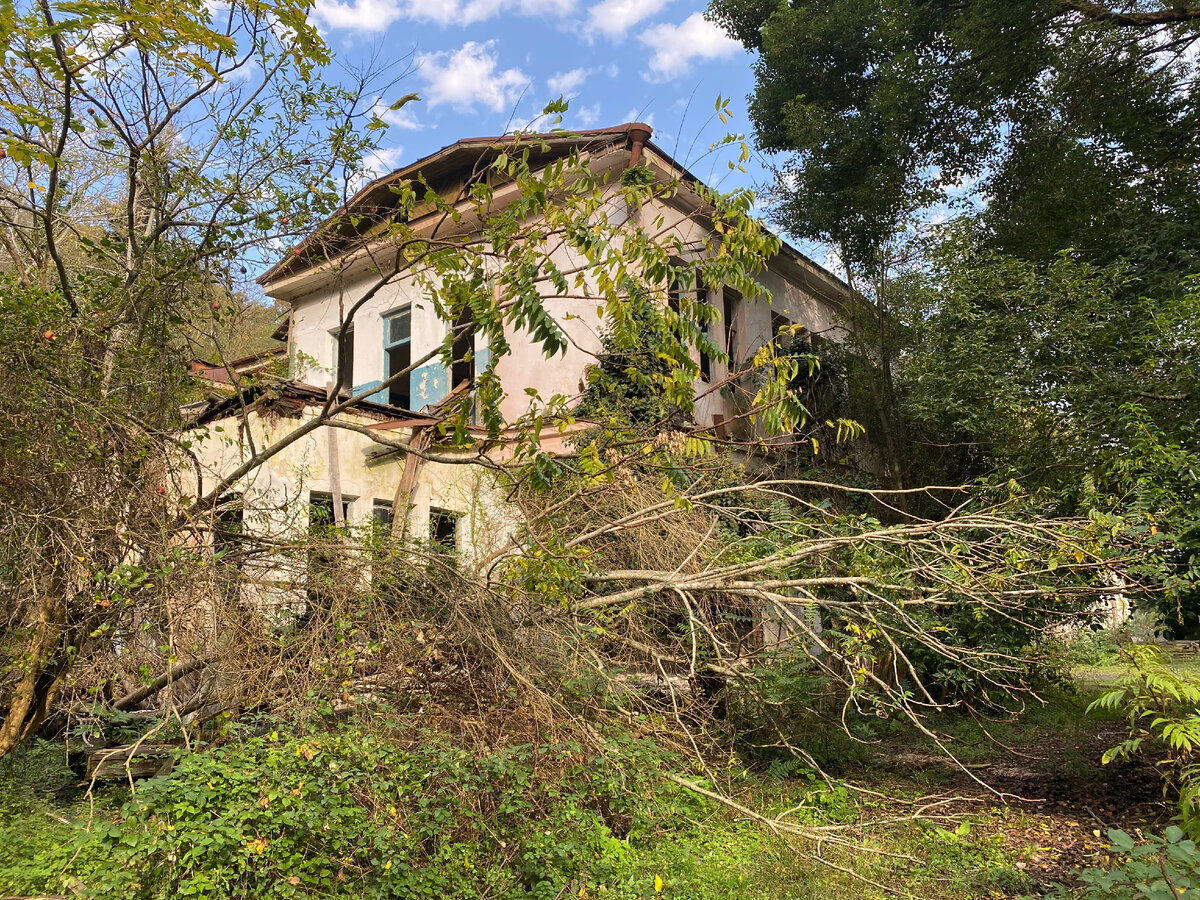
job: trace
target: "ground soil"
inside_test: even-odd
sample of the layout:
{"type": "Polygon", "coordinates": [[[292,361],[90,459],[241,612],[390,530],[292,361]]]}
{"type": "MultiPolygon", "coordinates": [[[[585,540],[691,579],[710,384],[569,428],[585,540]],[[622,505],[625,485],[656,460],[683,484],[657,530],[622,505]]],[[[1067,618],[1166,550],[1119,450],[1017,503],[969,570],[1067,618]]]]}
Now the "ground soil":
{"type": "Polygon", "coordinates": [[[1136,837],[1148,832],[1161,834],[1175,812],[1164,797],[1161,774],[1145,762],[1118,762],[1102,765],[1103,752],[1128,736],[1121,722],[1097,722],[1093,731],[1067,736],[1039,733],[1034,744],[1013,746],[984,763],[968,764],[966,772],[943,757],[892,756],[892,767],[912,771],[925,765],[946,768],[947,793],[969,798],[946,807],[943,811],[971,817],[975,840],[994,840],[1019,859],[1017,865],[1037,887],[1076,883],[1074,873],[1084,867],[1110,867],[1116,862],[1107,851],[1109,829],[1119,829],[1136,837]]]}

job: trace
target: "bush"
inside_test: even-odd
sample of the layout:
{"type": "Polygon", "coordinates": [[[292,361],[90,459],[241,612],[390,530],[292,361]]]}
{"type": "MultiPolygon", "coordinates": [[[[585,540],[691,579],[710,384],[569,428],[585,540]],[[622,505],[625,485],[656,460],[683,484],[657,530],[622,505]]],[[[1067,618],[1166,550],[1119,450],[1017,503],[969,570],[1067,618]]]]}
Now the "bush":
{"type": "Polygon", "coordinates": [[[1122,855],[1123,861],[1113,870],[1087,869],[1078,874],[1083,889],[1070,891],[1058,884],[1047,898],[1076,898],[1080,900],[1200,900],[1200,858],[1192,841],[1185,839],[1181,829],[1170,825],[1161,838],[1151,835],[1143,843],[1136,843],[1132,837],[1123,831],[1109,830],[1110,849],[1122,855]]]}
{"type": "Polygon", "coordinates": [[[615,738],[597,754],[568,743],[529,745],[479,752],[454,746],[435,733],[422,732],[403,740],[349,727],[338,731],[289,736],[276,732],[181,757],[171,777],[146,781],[115,823],[99,823],[75,865],[76,887],[89,896],[253,898],[267,897],[442,898],[513,897],[553,900],[567,885],[617,883],[628,836],[643,833],[653,825],[647,811],[665,815],[695,802],[677,788],[659,788],[644,774],[659,771],[658,752],[650,742],[615,738]]]}

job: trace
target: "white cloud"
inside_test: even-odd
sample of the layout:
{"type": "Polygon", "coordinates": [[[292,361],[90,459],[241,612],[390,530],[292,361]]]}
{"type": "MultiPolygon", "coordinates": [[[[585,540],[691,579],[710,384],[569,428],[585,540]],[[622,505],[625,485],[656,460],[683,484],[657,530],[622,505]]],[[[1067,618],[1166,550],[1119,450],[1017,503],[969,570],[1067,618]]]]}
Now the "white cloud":
{"type": "Polygon", "coordinates": [[[390,173],[398,167],[403,158],[404,149],[401,145],[390,148],[378,148],[366,156],[363,161],[363,168],[374,177],[390,173]]]}
{"type": "Polygon", "coordinates": [[[399,0],[326,0],[316,0],[313,11],[319,24],[329,29],[339,29],[370,32],[382,32],[404,15],[399,0]]]}
{"type": "Polygon", "coordinates": [[[420,75],[428,84],[427,99],[430,109],[446,103],[461,112],[471,112],[478,104],[497,113],[511,107],[531,79],[515,67],[497,71],[498,59],[491,51],[495,42],[480,43],[468,40],[460,49],[419,55],[416,60],[420,75]]]}
{"type": "Polygon", "coordinates": [[[620,38],[634,25],[658,13],[671,0],[602,0],[589,9],[587,26],[590,31],[598,31],[612,38],[620,38]]]}
{"type": "Polygon", "coordinates": [[[551,95],[559,95],[570,98],[578,95],[578,90],[589,75],[589,71],[584,68],[578,68],[556,74],[547,80],[548,87],[551,95]]]}
{"type": "Polygon", "coordinates": [[[565,16],[574,10],[575,0],[406,0],[404,14],[409,19],[436,23],[442,25],[466,25],[490,19],[502,13],[513,13],[529,16],[542,16],[546,15],[565,16]]]}
{"type": "Polygon", "coordinates": [[[316,0],[314,10],[318,23],[328,29],[340,29],[370,32],[382,32],[399,19],[430,22],[442,25],[466,25],[490,19],[504,12],[530,16],[565,16],[574,10],[576,0],[316,0]]]}
{"type": "Polygon", "coordinates": [[[390,148],[378,148],[368,153],[363,157],[359,171],[347,178],[347,188],[352,193],[357,191],[375,179],[392,172],[399,166],[403,159],[404,147],[397,146],[390,148]]]}
{"type": "Polygon", "coordinates": [[[694,13],[678,25],[664,24],[650,27],[639,39],[653,50],[646,76],[650,81],[667,81],[689,73],[693,60],[706,60],[730,57],[742,50],[741,44],[729,37],[721,28],[705,19],[702,13],[694,13]]]}
{"type": "Polygon", "coordinates": [[[585,128],[589,128],[597,124],[600,118],[601,109],[598,103],[591,106],[585,106],[572,110],[581,127],[585,128]]]}

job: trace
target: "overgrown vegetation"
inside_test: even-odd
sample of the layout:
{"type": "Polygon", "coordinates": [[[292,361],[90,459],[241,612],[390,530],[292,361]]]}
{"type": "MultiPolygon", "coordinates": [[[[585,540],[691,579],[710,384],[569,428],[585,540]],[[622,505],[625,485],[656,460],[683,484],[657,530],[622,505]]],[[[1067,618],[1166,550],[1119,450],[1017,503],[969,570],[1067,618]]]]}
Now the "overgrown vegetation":
{"type": "Polygon", "coordinates": [[[762,55],[754,113],[764,147],[797,150],[778,212],[799,233],[835,240],[850,278],[840,346],[787,324],[736,360],[710,334],[717,311],[702,292],[728,286],[752,303],[770,300],[756,278],[781,245],[751,214],[753,194],[664,181],[641,165],[610,184],[576,151],[541,165],[542,136],[521,136],[480,151],[477,179],[448,191],[419,177],[397,181],[367,217],[339,212],[380,130],[378,72],[338,88],[321,76],[330,56],[301,3],[214,5],[187,1],[147,8],[112,2],[0,5],[0,141],[15,173],[0,195],[0,367],[10,383],[0,404],[0,891],[105,897],[425,897],[601,900],[1008,895],[1046,887],[1026,869],[1070,835],[1092,871],[1078,879],[1087,897],[1185,896],[1195,889],[1200,680],[1149,643],[1197,625],[1200,294],[1188,245],[1196,199],[1192,46],[1200,13],[1153,4],[1163,33],[1146,38],[1141,20],[1088,3],[958,8],[717,2],[713,14],[762,55]],[[248,320],[267,330],[244,277],[302,233],[287,259],[322,264],[373,253],[370,287],[337,315],[339,348],[364,303],[404,273],[449,326],[442,347],[387,377],[393,382],[437,356],[451,372],[466,328],[487,341],[488,362],[405,443],[344,418],[389,383],[354,392],[340,367],[318,413],[256,446],[247,407],[272,391],[230,375],[237,438],[184,417],[191,356],[229,366],[248,320]],[[334,510],[279,539],[251,531],[237,488],[286,447],[335,425],[364,432],[402,461],[453,451],[510,502],[520,522],[507,546],[473,565],[399,521],[347,528],[334,510]],[[605,323],[602,351],[579,401],[531,394],[529,413],[506,422],[498,367],[521,339],[552,360],[569,342],[550,304],[583,295],[605,323]],[[1088,743],[1135,786],[1147,760],[1163,772],[1182,827],[1166,826],[1162,807],[1107,834],[1119,858],[1105,857],[1091,788],[1118,789],[1091,765],[1088,743]],[[931,234],[909,228],[910,216],[985,164],[990,202],[931,234]],[[715,231],[692,240],[631,215],[687,188],[715,231]],[[697,422],[697,379],[716,361],[740,415],[722,432],[697,422]],[[1111,663],[1120,654],[1133,670],[1089,707],[1071,694],[1073,666],[1111,663]],[[193,455],[203,440],[241,441],[237,466],[205,482],[193,455]],[[1009,40],[1016,20],[1031,59],[1007,57],[974,90],[974,56],[1009,40]],[[1040,789],[1065,786],[1066,814],[1021,804],[1040,789]],[[123,779],[78,769],[123,752],[123,779]],[[1122,632],[1100,630],[1129,603],[1141,610],[1122,632]],[[542,435],[571,429],[569,452],[548,453],[542,435]],[[478,230],[419,231],[422,215],[478,230]],[[956,55],[966,60],[947,82],[930,74],[956,55]],[[974,122],[998,109],[994,130],[975,136],[974,122]],[[1006,775],[1001,749],[1028,763],[1006,775]],[[132,776],[143,750],[154,777],[132,776]]]}

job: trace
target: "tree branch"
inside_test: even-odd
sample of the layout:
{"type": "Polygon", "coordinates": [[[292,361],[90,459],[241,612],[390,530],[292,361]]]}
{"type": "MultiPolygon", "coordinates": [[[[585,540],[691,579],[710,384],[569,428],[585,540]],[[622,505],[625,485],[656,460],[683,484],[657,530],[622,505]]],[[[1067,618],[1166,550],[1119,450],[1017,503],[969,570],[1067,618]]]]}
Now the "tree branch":
{"type": "Polygon", "coordinates": [[[1059,0],[1062,10],[1076,12],[1090,20],[1128,28],[1144,28],[1162,25],[1184,23],[1200,21],[1200,6],[1172,5],[1164,9],[1148,12],[1118,12],[1092,0],[1059,0]]]}

